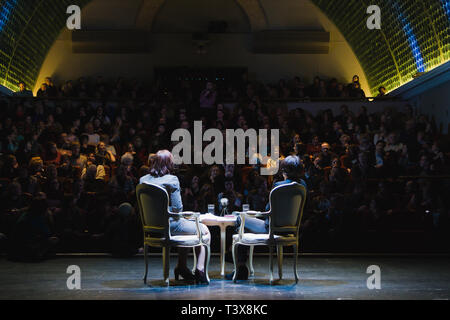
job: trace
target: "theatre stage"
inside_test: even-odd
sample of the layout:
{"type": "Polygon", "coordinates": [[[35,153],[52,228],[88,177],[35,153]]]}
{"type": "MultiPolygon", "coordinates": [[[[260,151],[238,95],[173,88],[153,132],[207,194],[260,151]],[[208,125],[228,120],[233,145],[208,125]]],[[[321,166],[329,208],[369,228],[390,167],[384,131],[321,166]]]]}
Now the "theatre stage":
{"type": "MultiPolygon", "coordinates": [[[[284,279],[270,286],[268,280],[268,258],[264,256],[254,256],[255,278],[234,284],[230,281],[221,279],[219,275],[219,256],[212,256],[210,267],[211,284],[207,286],[188,285],[182,282],[174,282],[173,269],[176,263],[176,256],[171,256],[171,287],[164,287],[162,281],[162,259],[154,255],[150,257],[148,286],[142,282],[144,263],[142,255],[126,259],[118,259],[107,256],[63,255],[38,263],[20,263],[8,261],[5,257],[0,257],[0,299],[200,299],[204,300],[213,299],[241,300],[252,299],[405,299],[450,299],[450,259],[445,257],[344,256],[299,256],[299,284],[295,284],[293,274],[293,259],[289,256],[284,259],[284,279]],[[78,265],[81,270],[81,290],[67,290],[66,280],[71,275],[66,272],[68,265],[78,265]],[[381,289],[368,290],[366,268],[371,265],[379,265],[381,272],[381,289]]],[[[278,272],[274,262],[274,275],[277,280],[278,272]]],[[[232,268],[232,264],[227,263],[226,268],[228,273],[232,268]]]]}

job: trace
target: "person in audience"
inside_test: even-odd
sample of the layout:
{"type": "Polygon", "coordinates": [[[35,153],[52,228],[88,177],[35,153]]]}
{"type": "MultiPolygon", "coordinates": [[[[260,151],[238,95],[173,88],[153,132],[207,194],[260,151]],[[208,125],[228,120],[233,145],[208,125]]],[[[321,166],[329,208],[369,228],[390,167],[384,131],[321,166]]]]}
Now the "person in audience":
{"type": "Polygon", "coordinates": [[[85,127],[86,131],[85,135],[86,134],[88,138],[87,144],[93,146],[97,146],[100,140],[100,135],[94,131],[94,126],[93,122],[88,122],[85,127]]]}
{"type": "Polygon", "coordinates": [[[5,161],[4,161],[1,173],[1,177],[5,178],[12,179],[18,176],[19,164],[16,157],[14,155],[10,154],[5,157],[5,161]]]}
{"type": "Polygon", "coordinates": [[[331,147],[329,143],[325,142],[321,144],[321,152],[319,156],[320,160],[320,167],[324,168],[327,167],[331,166],[331,161],[334,157],[335,159],[337,155],[331,152],[330,153],[331,147]]]}
{"type": "Polygon", "coordinates": [[[109,183],[109,187],[110,193],[114,203],[123,203],[131,200],[135,192],[135,184],[133,178],[127,174],[128,169],[125,165],[121,165],[117,168],[116,173],[109,183]]]}
{"type": "Polygon", "coordinates": [[[38,261],[43,259],[46,257],[53,251],[59,240],[52,232],[48,217],[47,208],[48,210],[47,199],[45,193],[40,192],[32,200],[29,210],[21,215],[13,229],[10,241],[9,254],[9,258],[13,260],[26,261],[38,261]]]}
{"type": "Polygon", "coordinates": [[[82,170],[81,177],[83,181],[83,187],[86,192],[100,193],[104,191],[105,185],[105,168],[101,165],[96,166],[95,164],[88,162],[87,167],[82,170]]]}
{"type": "Polygon", "coordinates": [[[361,86],[359,82],[353,82],[353,83],[350,89],[349,90],[349,97],[356,98],[364,98],[366,97],[364,92],[361,88],[361,86]]]}
{"type": "Polygon", "coordinates": [[[381,86],[381,88],[380,86],[378,90],[379,94],[378,93],[377,98],[385,97],[387,95],[387,91],[385,87],[383,86],[381,86]]]}
{"type": "Polygon", "coordinates": [[[20,90],[14,93],[14,96],[19,97],[33,97],[33,95],[32,91],[27,89],[26,84],[22,81],[20,81],[18,85],[20,90]]]}
{"type": "Polygon", "coordinates": [[[48,90],[47,92],[48,87],[46,83],[42,83],[39,90],[37,92],[36,97],[41,98],[48,98],[49,96],[48,90]]]}
{"type": "Polygon", "coordinates": [[[28,209],[30,203],[30,199],[31,195],[27,194],[22,191],[22,187],[20,183],[14,180],[7,188],[1,196],[0,213],[0,223],[1,221],[0,231],[6,235],[10,235],[13,226],[22,213],[28,209]]]}
{"type": "Polygon", "coordinates": [[[80,168],[80,170],[82,170],[86,167],[87,161],[87,157],[84,155],[80,153],[81,147],[80,149],[80,144],[77,142],[73,142],[71,146],[71,155],[69,159],[70,164],[74,167],[76,166],[80,168]]]}
{"type": "Polygon", "coordinates": [[[139,229],[141,227],[140,222],[132,205],[125,201],[124,203],[120,204],[117,209],[113,208],[111,216],[103,234],[96,235],[97,240],[102,237],[108,248],[107,250],[115,257],[128,257],[132,256],[138,252],[138,250],[142,236],[139,229]]]}
{"type": "Polygon", "coordinates": [[[240,210],[242,205],[242,195],[241,195],[235,191],[234,186],[233,180],[230,176],[230,178],[225,178],[224,187],[224,191],[218,194],[218,207],[220,215],[226,215],[230,214],[234,211],[240,210]],[[228,199],[224,202],[222,200],[224,199],[228,199]]]}
{"type": "Polygon", "coordinates": [[[213,107],[216,102],[217,94],[214,83],[210,82],[206,82],[206,87],[200,94],[200,108],[205,108],[209,109],[213,108],[213,107]]]}
{"type": "Polygon", "coordinates": [[[105,165],[110,166],[115,163],[116,160],[114,156],[110,150],[109,152],[106,148],[106,144],[103,142],[99,142],[99,143],[96,148],[95,159],[97,165],[105,165]]]}
{"type": "Polygon", "coordinates": [[[89,136],[85,134],[82,134],[80,137],[80,152],[81,154],[86,156],[90,153],[94,152],[95,148],[94,146],[89,144],[89,136]]]}
{"type": "Polygon", "coordinates": [[[58,165],[61,163],[61,152],[59,151],[55,142],[49,142],[45,151],[44,150],[43,159],[45,165],[53,164],[58,165]]]}
{"type": "Polygon", "coordinates": [[[47,95],[50,99],[51,98],[57,97],[58,94],[57,89],[54,85],[53,81],[51,77],[46,77],[44,81],[45,85],[46,83],[47,89],[46,88],[47,95]]]}
{"type": "Polygon", "coordinates": [[[126,167],[126,172],[127,176],[131,177],[134,183],[135,183],[139,180],[137,180],[138,174],[136,167],[134,164],[135,159],[134,155],[135,153],[127,151],[127,152],[122,155],[121,160],[121,164],[125,169],[126,167]]]}

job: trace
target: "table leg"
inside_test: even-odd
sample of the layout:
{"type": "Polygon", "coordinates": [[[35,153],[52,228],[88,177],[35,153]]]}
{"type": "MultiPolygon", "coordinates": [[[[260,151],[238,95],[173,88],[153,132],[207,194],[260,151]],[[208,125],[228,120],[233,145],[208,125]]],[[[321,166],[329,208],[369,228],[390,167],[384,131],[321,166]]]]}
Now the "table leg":
{"type": "Polygon", "coordinates": [[[226,226],[221,225],[220,227],[221,239],[220,259],[221,265],[221,276],[224,277],[225,275],[225,256],[226,238],[226,226]]]}
{"type": "Polygon", "coordinates": [[[253,260],[254,250],[254,246],[252,245],[251,247],[250,245],[249,262],[249,266],[250,276],[254,276],[253,260]]]}

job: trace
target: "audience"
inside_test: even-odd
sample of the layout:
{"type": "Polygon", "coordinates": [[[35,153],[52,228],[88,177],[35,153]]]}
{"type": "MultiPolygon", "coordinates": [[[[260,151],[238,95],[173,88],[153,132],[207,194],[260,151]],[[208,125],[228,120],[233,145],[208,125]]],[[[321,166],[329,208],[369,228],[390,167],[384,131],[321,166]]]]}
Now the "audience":
{"type": "MultiPolygon", "coordinates": [[[[330,110],[320,110],[315,116],[302,109],[288,110],[280,99],[315,97],[365,97],[356,75],[347,86],[332,79],[329,83],[317,77],[310,87],[299,78],[267,85],[249,81],[245,75],[241,80],[223,85],[208,82],[204,88],[185,81],[168,87],[159,82],[149,87],[135,81],[129,83],[122,78],[112,85],[100,77],[93,81],[83,78],[58,86],[48,77],[38,92],[39,99],[32,99],[23,82],[15,97],[0,100],[0,198],[0,247],[7,248],[11,259],[39,260],[56,251],[103,250],[122,256],[134,254],[141,245],[139,236],[140,224],[136,209],[135,187],[151,166],[152,154],[161,149],[171,149],[170,134],[179,127],[193,131],[193,120],[203,120],[203,128],[236,129],[280,129],[280,159],[297,155],[304,171],[299,179],[307,186],[308,196],[303,223],[304,245],[318,250],[327,243],[336,244],[345,239],[352,243],[359,242],[354,236],[367,230],[380,231],[414,228],[422,230],[444,227],[449,215],[448,180],[436,178],[450,173],[448,138],[438,133],[433,122],[424,115],[415,114],[410,106],[402,110],[389,109],[374,113],[362,106],[355,114],[345,104],[336,115],[330,110]],[[221,103],[228,99],[236,101],[235,108],[229,109],[221,103]],[[430,212],[439,219],[429,222],[430,212]]],[[[279,173],[274,176],[260,176],[260,161],[255,165],[179,165],[175,169],[180,181],[184,210],[208,212],[208,204],[215,204],[216,214],[225,214],[242,209],[242,205],[249,203],[252,210],[265,210],[273,183],[283,179],[279,173]]],[[[250,151],[245,158],[259,157],[250,151]]],[[[380,88],[380,96],[386,92],[380,88]]]]}

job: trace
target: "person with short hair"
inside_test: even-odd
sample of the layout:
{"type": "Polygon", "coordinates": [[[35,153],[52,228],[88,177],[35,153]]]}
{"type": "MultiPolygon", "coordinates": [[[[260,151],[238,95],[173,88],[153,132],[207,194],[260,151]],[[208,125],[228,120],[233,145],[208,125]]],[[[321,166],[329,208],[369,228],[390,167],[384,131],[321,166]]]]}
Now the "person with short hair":
{"type": "Polygon", "coordinates": [[[143,240],[139,236],[139,219],[132,205],[128,202],[124,202],[118,206],[118,208],[113,210],[113,215],[112,220],[107,224],[104,236],[108,245],[109,250],[113,256],[120,257],[128,257],[132,256],[138,252],[139,243],[143,240]]]}
{"type": "Polygon", "coordinates": [[[47,98],[48,96],[48,87],[46,83],[42,83],[39,90],[38,91],[36,95],[36,97],[41,98],[47,98]]]}
{"type": "Polygon", "coordinates": [[[225,212],[229,214],[240,209],[242,204],[243,196],[235,190],[233,181],[233,177],[226,177],[224,183],[224,191],[218,194],[218,207],[220,213],[225,212]],[[227,201],[222,201],[223,199],[227,199],[227,201]]]}
{"type": "Polygon", "coordinates": [[[206,83],[206,87],[200,94],[200,108],[206,108],[210,109],[214,107],[216,100],[217,94],[215,86],[213,82],[209,81],[206,83]]]}
{"type": "Polygon", "coordinates": [[[377,98],[385,97],[387,95],[387,91],[385,87],[383,86],[381,86],[381,88],[380,86],[378,90],[379,94],[378,93],[377,98]]]}
{"type": "MultiPolygon", "coordinates": [[[[284,184],[288,184],[293,182],[297,182],[306,188],[308,187],[302,178],[304,167],[299,157],[291,155],[285,158],[281,163],[280,167],[282,174],[284,180],[278,181],[273,184],[273,188],[277,187],[284,184]]],[[[226,279],[232,280],[235,272],[237,272],[236,277],[237,280],[248,280],[248,269],[246,265],[248,257],[248,246],[239,245],[237,249],[237,270],[230,274],[226,275],[226,279]]],[[[269,229],[269,219],[267,218],[263,219],[250,217],[245,218],[245,232],[260,234],[268,233],[269,229]]],[[[241,224],[241,219],[239,215],[236,222],[236,232],[238,232],[241,224]]],[[[266,210],[270,210],[269,204],[266,205],[266,210]]]]}
{"type": "Polygon", "coordinates": [[[18,85],[20,90],[14,93],[14,96],[19,97],[33,97],[33,95],[32,91],[27,89],[26,84],[22,81],[20,81],[18,85]]]}
{"type": "Polygon", "coordinates": [[[100,136],[99,134],[95,132],[94,125],[92,122],[88,122],[85,126],[86,133],[85,131],[84,136],[85,134],[88,138],[88,140],[87,144],[89,145],[96,146],[100,141],[100,136]]]}
{"type": "Polygon", "coordinates": [[[135,189],[135,184],[132,177],[127,174],[127,167],[121,164],[117,169],[115,174],[109,183],[109,193],[113,204],[121,203],[125,202],[130,201],[134,195],[135,189]]]}
{"type": "Polygon", "coordinates": [[[320,160],[320,166],[323,168],[332,166],[331,165],[331,160],[336,157],[338,156],[332,152],[331,151],[331,146],[326,142],[325,142],[321,144],[321,152],[319,156],[320,160]]]}
{"type": "Polygon", "coordinates": [[[57,88],[55,86],[51,77],[46,77],[44,81],[44,82],[47,86],[47,91],[48,97],[50,97],[52,98],[57,96],[58,94],[57,88]]]}
{"type": "Polygon", "coordinates": [[[80,151],[80,143],[77,142],[73,142],[71,146],[71,155],[69,159],[71,166],[78,166],[82,170],[84,169],[87,163],[87,158],[86,156],[81,154],[80,151]]]}

